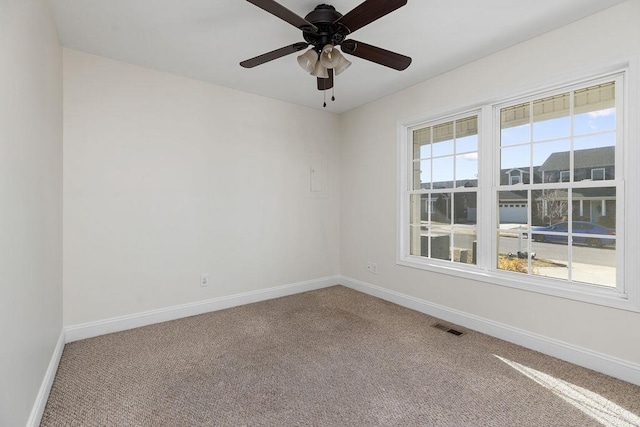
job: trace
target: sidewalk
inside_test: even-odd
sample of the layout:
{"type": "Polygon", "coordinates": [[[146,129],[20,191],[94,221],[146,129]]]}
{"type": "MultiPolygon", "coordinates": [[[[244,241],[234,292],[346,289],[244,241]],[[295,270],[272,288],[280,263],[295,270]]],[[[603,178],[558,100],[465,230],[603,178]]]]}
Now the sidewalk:
{"type": "MultiPolygon", "coordinates": [[[[616,267],[597,266],[586,264],[573,262],[572,281],[611,287],[616,287],[616,267]]],[[[537,275],[542,276],[567,280],[568,278],[568,271],[567,267],[559,267],[536,267],[537,275]]],[[[566,264],[566,261],[557,261],[549,260],[561,264],[566,264]]]]}

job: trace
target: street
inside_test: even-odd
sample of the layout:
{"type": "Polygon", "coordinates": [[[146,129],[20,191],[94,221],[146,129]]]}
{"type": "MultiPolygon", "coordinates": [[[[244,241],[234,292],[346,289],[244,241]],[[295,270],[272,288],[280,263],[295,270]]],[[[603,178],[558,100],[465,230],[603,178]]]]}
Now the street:
{"type": "MultiPolygon", "coordinates": [[[[606,246],[602,248],[597,248],[579,245],[573,245],[573,262],[585,264],[611,267],[615,267],[616,263],[616,251],[614,247],[610,246],[606,246]]],[[[532,246],[531,251],[536,253],[536,258],[557,261],[566,263],[568,258],[568,248],[567,244],[546,243],[531,241],[532,246]]],[[[515,255],[519,250],[526,252],[530,251],[528,246],[529,240],[526,238],[521,238],[520,249],[517,237],[507,236],[501,236],[499,243],[499,252],[505,254],[510,252],[515,255]]],[[[475,234],[457,233],[454,235],[455,241],[453,247],[460,248],[472,249],[473,242],[476,238],[475,234]]]]}
{"type": "MultiPolygon", "coordinates": [[[[573,262],[592,265],[615,267],[616,263],[616,251],[614,247],[609,247],[597,248],[579,245],[573,245],[573,262]]],[[[542,259],[558,261],[566,263],[568,256],[568,248],[567,244],[545,243],[531,241],[531,252],[535,253],[537,259],[542,259]]],[[[499,253],[506,253],[510,252],[516,254],[518,250],[518,237],[501,237],[499,244],[499,253]]],[[[529,251],[527,247],[529,239],[522,239],[521,243],[522,251],[529,251]]]]}

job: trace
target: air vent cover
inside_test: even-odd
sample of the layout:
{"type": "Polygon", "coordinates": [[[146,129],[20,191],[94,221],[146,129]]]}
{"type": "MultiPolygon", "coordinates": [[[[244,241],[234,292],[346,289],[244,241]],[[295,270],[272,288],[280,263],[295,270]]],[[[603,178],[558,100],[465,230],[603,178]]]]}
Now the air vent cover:
{"type": "Polygon", "coordinates": [[[459,331],[448,326],[440,323],[435,323],[437,324],[431,325],[435,328],[454,335],[458,336],[463,335],[463,332],[459,331]]]}

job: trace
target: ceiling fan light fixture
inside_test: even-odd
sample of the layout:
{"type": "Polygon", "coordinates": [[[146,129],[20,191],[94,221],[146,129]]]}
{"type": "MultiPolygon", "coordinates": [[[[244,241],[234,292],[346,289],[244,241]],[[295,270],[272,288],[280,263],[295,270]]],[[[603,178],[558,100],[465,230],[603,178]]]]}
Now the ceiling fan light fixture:
{"type": "Polygon", "coordinates": [[[312,48],[303,54],[298,56],[297,59],[298,63],[302,69],[311,74],[313,74],[315,68],[318,61],[318,53],[312,48]]]}
{"type": "Polygon", "coordinates": [[[332,44],[328,44],[323,47],[320,56],[320,61],[325,68],[335,68],[339,63],[342,56],[339,50],[337,50],[332,44]]]}
{"type": "Polygon", "coordinates": [[[321,61],[317,61],[315,65],[315,67],[312,73],[311,74],[316,77],[321,78],[329,78],[329,76],[328,71],[326,67],[322,65],[321,61]]]}
{"type": "Polygon", "coordinates": [[[352,63],[344,57],[345,56],[340,55],[340,60],[337,65],[333,67],[335,75],[339,75],[340,74],[344,71],[351,66],[352,63]]]}

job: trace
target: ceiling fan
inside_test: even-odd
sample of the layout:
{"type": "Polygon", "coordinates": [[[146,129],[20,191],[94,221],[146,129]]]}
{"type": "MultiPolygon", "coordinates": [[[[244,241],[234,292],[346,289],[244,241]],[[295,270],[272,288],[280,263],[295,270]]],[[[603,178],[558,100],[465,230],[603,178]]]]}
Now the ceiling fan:
{"type": "Polygon", "coordinates": [[[404,70],[411,64],[412,58],[358,41],[347,38],[351,33],[405,5],[408,0],[367,0],[343,16],[331,5],[321,4],[303,18],[273,0],[246,0],[301,30],[304,41],[280,48],[244,61],[239,64],[243,67],[251,68],[313,46],[311,49],[298,57],[298,63],[304,70],[317,77],[317,88],[322,91],[333,88],[333,76],[339,74],[352,64],[335,48],[340,45],[342,52],[398,70],[404,70]]]}

